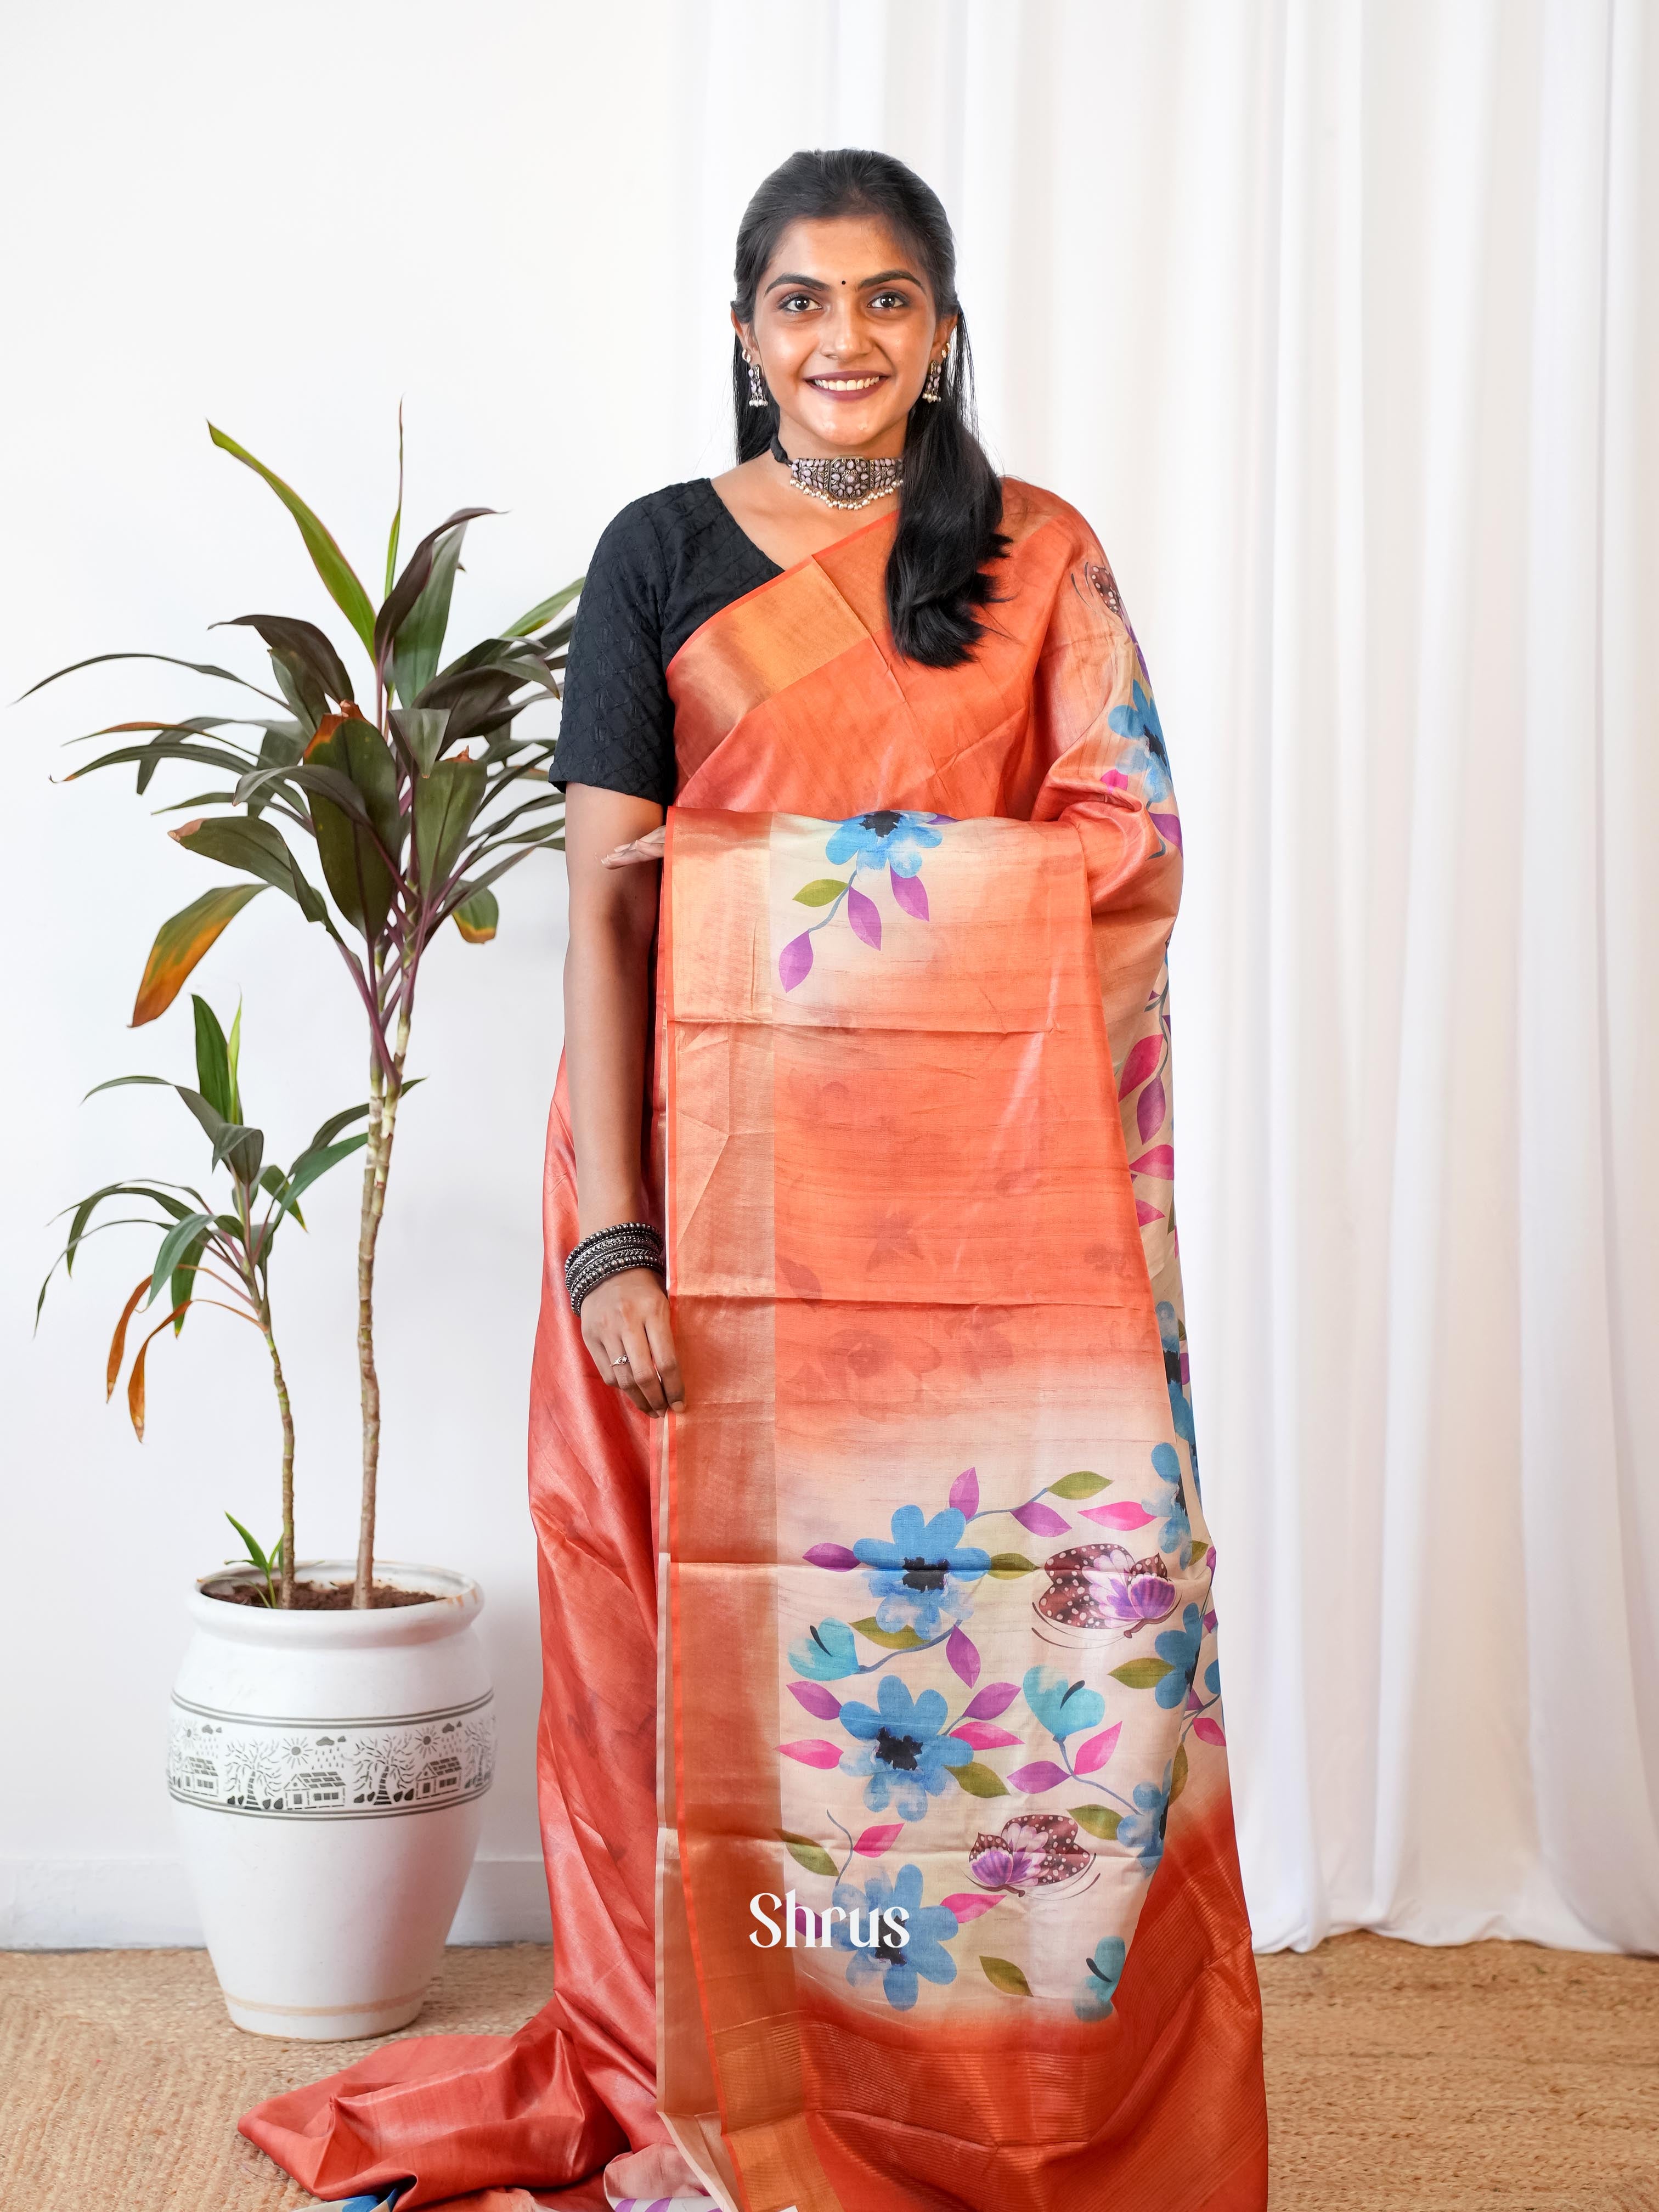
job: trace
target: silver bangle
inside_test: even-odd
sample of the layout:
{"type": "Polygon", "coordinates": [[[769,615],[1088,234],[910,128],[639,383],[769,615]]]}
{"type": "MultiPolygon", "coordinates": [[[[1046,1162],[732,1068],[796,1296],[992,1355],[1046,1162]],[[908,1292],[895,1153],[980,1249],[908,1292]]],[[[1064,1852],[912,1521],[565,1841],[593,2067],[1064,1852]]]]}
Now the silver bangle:
{"type": "Polygon", "coordinates": [[[617,1224],[590,1234],[573,1249],[564,1261],[564,1279],[573,1312],[579,1316],[586,1297],[614,1274],[646,1267],[666,1282],[665,1249],[661,1233],[648,1223],[632,1222],[617,1224]]]}

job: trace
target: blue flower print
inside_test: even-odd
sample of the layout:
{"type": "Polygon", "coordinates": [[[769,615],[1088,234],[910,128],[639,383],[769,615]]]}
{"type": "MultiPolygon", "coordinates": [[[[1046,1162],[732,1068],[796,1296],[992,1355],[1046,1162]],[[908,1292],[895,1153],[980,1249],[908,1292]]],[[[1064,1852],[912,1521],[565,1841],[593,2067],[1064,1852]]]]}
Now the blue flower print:
{"type": "Polygon", "coordinates": [[[1154,1446],[1152,1455],[1153,1472],[1160,1484],[1165,1486],[1165,1495],[1153,1504],[1152,1510],[1164,1516],[1157,1540],[1161,1553],[1180,1555],[1184,1561],[1185,1551],[1191,1541],[1191,1528],[1182,1492],[1181,1466],[1176,1449],[1167,1443],[1154,1446]]]}
{"type": "Polygon", "coordinates": [[[1156,1870],[1163,1854],[1173,1773],[1172,1765],[1166,1767],[1161,1786],[1146,1782],[1137,1784],[1133,1792],[1135,1811],[1120,1820],[1115,1840],[1135,1854],[1140,1862],[1141,1870],[1150,1876],[1156,1870]]]}
{"type": "Polygon", "coordinates": [[[925,1816],[929,1797],[940,1796],[949,1785],[949,1769],[969,1764],[974,1754],[968,1742],[943,1732],[949,1714],[945,1698],[936,1689],[926,1689],[915,1698],[897,1675],[884,1674],[878,1686],[877,1708],[853,1699],[842,1704],[838,1718],[864,1747],[842,1753],[841,1771],[866,1780],[863,1800],[869,1809],[878,1813],[890,1805],[902,1821],[915,1821],[925,1816]]]}
{"type": "Polygon", "coordinates": [[[1218,1698],[1220,1693],[1220,1680],[1218,1659],[1212,1661],[1206,1669],[1204,1679],[1206,1690],[1211,1698],[1218,1698]]]}
{"type": "Polygon", "coordinates": [[[1203,1632],[1203,1619],[1195,1602],[1185,1607],[1181,1627],[1161,1633],[1155,1640],[1155,1654],[1173,1670],[1158,1682],[1154,1694],[1158,1705],[1170,1711],[1183,1705],[1190,1691],[1197,1668],[1203,1632]]]}
{"type": "Polygon", "coordinates": [[[1115,708],[1108,716],[1111,729],[1129,742],[1120,764],[1126,774],[1143,776],[1145,800],[1151,805],[1170,799],[1173,794],[1164,737],[1155,702],[1150,692],[1137,680],[1133,684],[1133,703],[1115,708]]]}
{"type": "Polygon", "coordinates": [[[1201,1487],[1197,1459],[1194,1419],[1183,1371],[1184,1358],[1177,1321],[1172,1303],[1160,1300],[1156,1310],[1164,1356],[1166,1378],[1173,1419],[1177,1436],[1187,1444],[1189,1461],[1201,1501],[1201,1487]]]}
{"type": "Polygon", "coordinates": [[[890,867],[894,876],[914,877],[920,872],[926,851],[943,842],[928,814],[915,811],[878,810],[842,821],[833,832],[826,848],[826,857],[834,866],[854,860],[859,867],[875,870],[890,867]]]}
{"type": "Polygon", "coordinates": [[[1106,1937],[1099,1942],[1086,1964],[1085,1976],[1074,1998],[1073,2009],[1078,2020],[1088,2021],[1103,2019],[1113,2012],[1113,1997],[1127,1958],[1127,1945],[1121,1937],[1106,1937]]]}
{"type": "Polygon", "coordinates": [[[843,1881],[836,1886],[832,1901],[845,1912],[860,1915],[860,1930],[868,1937],[872,1912],[896,1910],[902,1914],[908,1941],[902,1947],[894,1941],[884,1916],[878,1944],[854,1946],[848,1922],[836,1922],[831,1929],[835,1948],[851,1954],[847,1979],[855,1987],[883,1977],[886,2000],[896,2010],[908,2010],[916,2004],[921,1978],[942,1985],[956,1979],[956,1962],[943,1947],[959,1932],[957,1914],[945,1906],[926,1906],[921,1903],[923,1878],[919,1866],[906,1864],[890,1885],[879,1870],[872,1873],[866,1887],[843,1881]]]}
{"type": "Polygon", "coordinates": [[[891,1540],[860,1539],[853,1547],[855,1559],[869,1570],[870,1595],[877,1600],[877,1626],[890,1634],[908,1628],[925,1642],[939,1637],[947,1621],[960,1620],[969,1612],[974,1587],[990,1568],[989,1553],[962,1543],[967,1523],[963,1513],[951,1507],[927,1520],[919,1506],[906,1504],[891,1516],[891,1540]]]}
{"type": "Polygon", "coordinates": [[[1071,1682],[1061,1670],[1038,1666],[1027,1670],[1021,1683],[1026,1703],[1040,1724],[1061,1742],[1069,1735],[1095,1728],[1105,1715],[1104,1698],[1079,1680],[1071,1682]]]}

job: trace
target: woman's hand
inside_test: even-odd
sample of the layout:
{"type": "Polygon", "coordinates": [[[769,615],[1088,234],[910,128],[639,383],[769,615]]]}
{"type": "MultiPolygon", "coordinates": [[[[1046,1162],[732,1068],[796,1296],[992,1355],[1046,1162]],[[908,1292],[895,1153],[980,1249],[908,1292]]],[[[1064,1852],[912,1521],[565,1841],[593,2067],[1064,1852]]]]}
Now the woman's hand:
{"type": "Polygon", "coordinates": [[[662,860],[665,855],[666,824],[663,823],[642,836],[604,854],[600,861],[602,868],[611,869],[662,860]]]}
{"type": "Polygon", "coordinates": [[[582,1302],[580,1322],[583,1340],[602,1378],[641,1411],[653,1417],[684,1409],[684,1395],[671,1328],[669,1302],[659,1279],[652,1270],[641,1268],[617,1273],[598,1285],[582,1302]]]}

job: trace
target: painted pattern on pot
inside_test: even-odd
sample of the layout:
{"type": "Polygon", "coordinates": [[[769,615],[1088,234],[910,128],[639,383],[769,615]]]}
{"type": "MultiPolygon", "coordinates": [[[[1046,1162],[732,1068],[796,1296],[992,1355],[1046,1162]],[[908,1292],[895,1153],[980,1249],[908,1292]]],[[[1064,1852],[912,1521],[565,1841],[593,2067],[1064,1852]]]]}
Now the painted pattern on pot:
{"type": "Polygon", "coordinates": [[[384,1719],[304,1720],[235,1714],[173,1697],[171,1714],[167,1770],[170,1795],[180,1802],[246,1815],[309,1820],[394,1817],[434,1810],[483,1797],[494,1779],[496,1734],[492,1695],[488,1692],[464,1705],[384,1719]]]}

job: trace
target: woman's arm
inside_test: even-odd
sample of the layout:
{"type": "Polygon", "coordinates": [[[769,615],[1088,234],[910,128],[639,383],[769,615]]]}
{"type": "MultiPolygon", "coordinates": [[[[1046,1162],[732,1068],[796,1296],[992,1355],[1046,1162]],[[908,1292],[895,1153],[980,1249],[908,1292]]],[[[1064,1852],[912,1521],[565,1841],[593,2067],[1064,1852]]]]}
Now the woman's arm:
{"type": "MultiPolygon", "coordinates": [[[[640,1175],[648,1006],[648,959],[656,921],[660,877],[655,866],[616,864],[612,857],[663,823],[663,809],[653,802],[573,782],[567,792],[566,851],[569,886],[569,941],[564,975],[566,1060],[576,1164],[580,1235],[646,1216],[640,1175]]],[[[650,1270],[633,1269],[610,1278],[586,1297],[580,1312],[581,1334],[602,1378],[647,1414],[682,1409],[684,1396],[664,1287],[650,1270]]],[[[660,859],[659,842],[645,857],[660,859]]]]}

